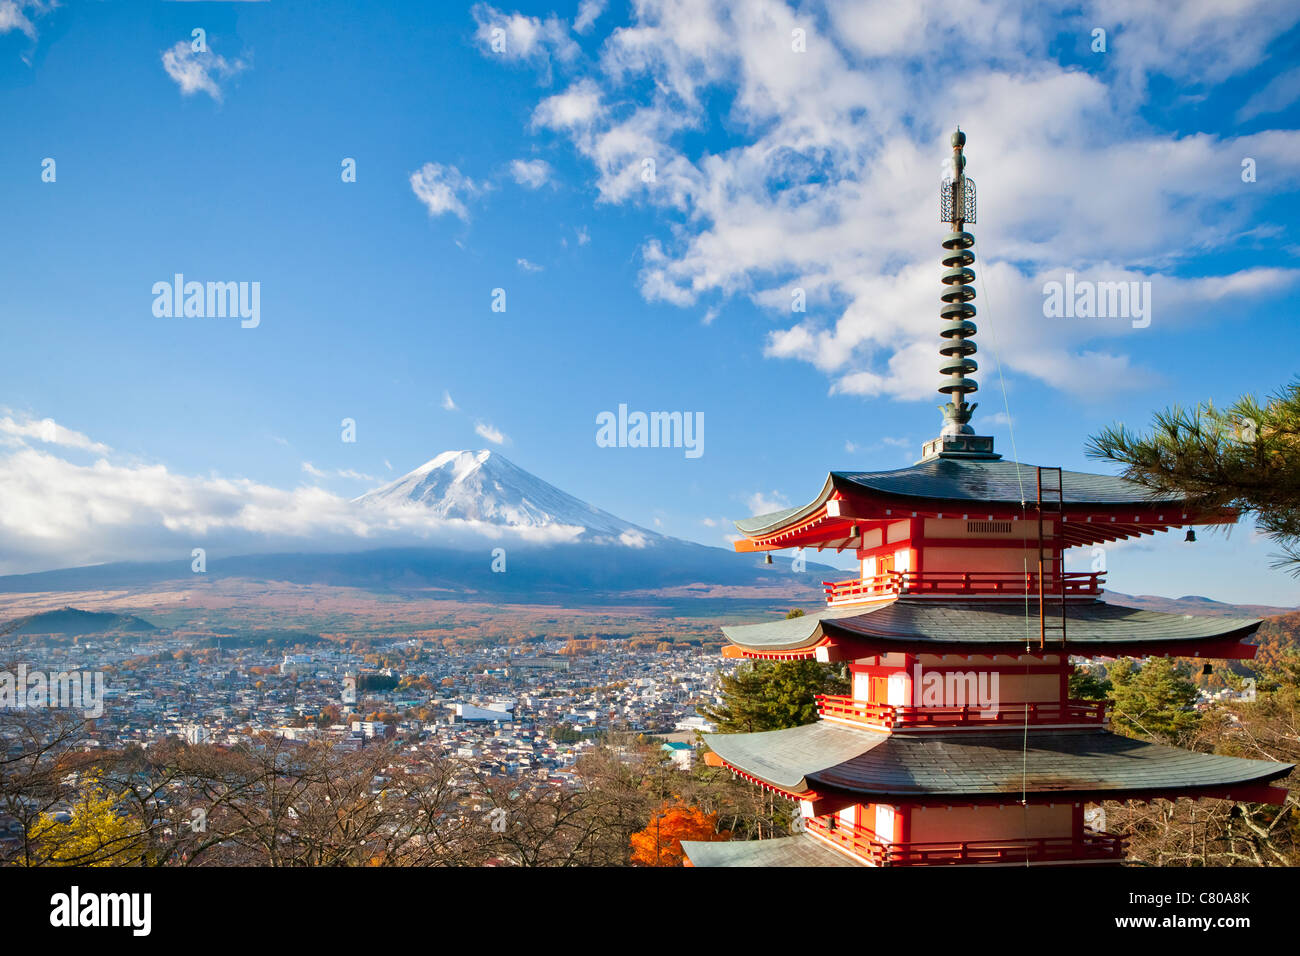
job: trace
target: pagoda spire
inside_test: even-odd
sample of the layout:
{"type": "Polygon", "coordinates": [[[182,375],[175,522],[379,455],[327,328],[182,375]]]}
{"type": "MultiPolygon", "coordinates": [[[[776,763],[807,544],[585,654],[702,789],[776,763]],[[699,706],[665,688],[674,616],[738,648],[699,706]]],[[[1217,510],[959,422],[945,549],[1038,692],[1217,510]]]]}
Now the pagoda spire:
{"type": "Polygon", "coordinates": [[[950,231],[941,244],[944,249],[940,316],[941,320],[940,373],[944,377],[937,390],[950,400],[941,406],[944,422],[939,438],[927,443],[923,449],[923,460],[935,457],[994,458],[992,437],[976,435],[969,422],[978,404],[966,402],[966,396],[976,391],[979,385],[971,376],[979,367],[972,357],[977,350],[974,340],[977,328],[972,320],[976,314],[973,264],[975,237],[964,228],[976,220],[975,182],[965,175],[965,134],[958,128],[949,139],[952,147],[951,171],[941,186],[941,220],[949,225],[950,231]]]}

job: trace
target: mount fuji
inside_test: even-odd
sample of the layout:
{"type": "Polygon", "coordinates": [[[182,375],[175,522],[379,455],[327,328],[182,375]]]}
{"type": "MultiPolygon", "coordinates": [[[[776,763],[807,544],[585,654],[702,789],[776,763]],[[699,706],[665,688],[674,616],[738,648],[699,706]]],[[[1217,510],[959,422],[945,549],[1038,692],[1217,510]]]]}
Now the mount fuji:
{"type": "Polygon", "coordinates": [[[620,539],[625,544],[638,544],[645,538],[662,537],[594,507],[523,470],[498,453],[487,450],[473,451],[446,451],[394,481],[354,499],[359,506],[385,508],[418,506],[439,517],[521,528],[567,527],[584,530],[588,541],[600,538],[620,539]]]}
{"type": "MultiPolygon", "coordinates": [[[[376,530],[323,544],[292,544],[293,552],[208,552],[204,578],[358,588],[379,592],[431,592],[440,597],[524,603],[607,603],[669,595],[698,597],[780,589],[820,598],[819,581],[834,569],[809,562],[801,572],[783,561],[768,566],[758,557],[663,535],[635,525],[585,502],[522,469],[495,451],[445,451],[399,478],[343,503],[359,526],[376,530]],[[499,551],[507,555],[504,568],[495,559],[499,551]]],[[[170,585],[192,587],[195,581],[188,550],[181,560],[115,563],[0,577],[0,592],[28,592],[170,585]]]]}

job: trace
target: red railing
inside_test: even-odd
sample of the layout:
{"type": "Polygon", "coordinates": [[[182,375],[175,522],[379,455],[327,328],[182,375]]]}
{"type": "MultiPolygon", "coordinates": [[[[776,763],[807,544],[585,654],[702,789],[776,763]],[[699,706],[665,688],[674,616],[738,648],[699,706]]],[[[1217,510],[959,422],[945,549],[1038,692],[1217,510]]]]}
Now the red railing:
{"type": "Polygon", "coordinates": [[[875,833],[863,827],[846,825],[833,816],[805,819],[806,828],[877,866],[971,865],[976,864],[1042,862],[1080,862],[1123,859],[1127,851],[1126,837],[1087,829],[1080,837],[1039,838],[919,843],[895,843],[879,839],[875,833]]]}
{"type": "Polygon", "coordinates": [[[1108,701],[1070,700],[1063,702],[1037,702],[1004,704],[988,708],[970,705],[942,707],[898,706],[859,700],[839,695],[817,695],[820,716],[852,721],[883,729],[964,726],[1020,726],[1024,725],[1101,724],[1106,720],[1108,701]]]}
{"type": "MultiPolygon", "coordinates": [[[[901,594],[928,595],[1018,596],[1026,593],[1037,594],[1038,572],[936,572],[890,571],[878,575],[838,582],[822,581],[829,605],[864,602],[901,594]]],[[[1104,572],[1063,572],[1062,579],[1065,596],[1093,596],[1100,594],[1104,572]]],[[[1054,595],[1059,594],[1052,575],[1046,575],[1045,589],[1054,595]]]]}

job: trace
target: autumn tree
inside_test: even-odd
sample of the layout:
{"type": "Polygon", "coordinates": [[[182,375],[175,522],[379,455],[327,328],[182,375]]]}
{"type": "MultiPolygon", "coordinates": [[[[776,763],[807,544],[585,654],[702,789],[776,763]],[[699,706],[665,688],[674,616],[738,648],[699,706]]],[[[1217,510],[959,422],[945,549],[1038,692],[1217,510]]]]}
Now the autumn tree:
{"type": "Polygon", "coordinates": [[[143,851],[142,828],[136,819],[119,806],[127,795],[104,788],[96,776],[90,776],[69,811],[43,813],[32,829],[31,838],[39,851],[41,866],[123,866],[138,863],[143,851]]]}
{"type": "Polygon", "coordinates": [[[0,724],[9,748],[0,754],[0,815],[15,822],[19,828],[18,841],[0,841],[0,864],[37,865],[43,860],[42,853],[32,837],[35,827],[44,816],[70,804],[77,796],[69,781],[76,770],[89,768],[91,758],[83,749],[88,721],[67,711],[51,710],[11,710],[3,713],[0,724]]]}
{"type": "Polygon", "coordinates": [[[717,814],[704,812],[697,807],[679,802],[673,805],[664,805],[654,815],[645,829],[631,836],[632,862],[639,865],[665,867],[681,866],[686,858],[681,845],[683,840],[698,841],[722,841],[730,838],[730,832],[717,832],[717,814]]]}
{"type": "MultiPolygon", "coordinates": [[[[1120,829],[1129,836],[1129,859],[1142,864],[1160,866],[1300,866],[1300,786],[1294,773],[1274,785],[1288,789],[1282,805],[1249,803],[1227,800],[1198,801],[1186,800],[1106,805],[1111,827],[1120,829]]],[[[1193,749],[1240,757],[1300,763],[1300,653],[1291,648],[1276,665],[1256,665],[1258,674],[1256,699],[1226,701],[1205,716],[1195,734],[1187,741],[1193,749]]]]}

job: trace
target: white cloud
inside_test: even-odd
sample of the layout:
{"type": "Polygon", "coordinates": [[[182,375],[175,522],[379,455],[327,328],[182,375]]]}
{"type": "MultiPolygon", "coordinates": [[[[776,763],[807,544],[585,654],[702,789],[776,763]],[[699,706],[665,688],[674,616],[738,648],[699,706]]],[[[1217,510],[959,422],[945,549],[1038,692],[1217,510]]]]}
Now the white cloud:
{"type": "Polygon", "coordinates": [[[37,38],[37,31],[32,18],[42,16],[58,6],[54,0],[0,0],[0,35],[17,30],[33,40],[37,38]]]}
{"type": "Polygon", "coordinates": [[[1295,67],[1273,77],[1266,86],[1254,94],[1239,110],[1236,117],[1239,123],[1248,121],[1258,116],[1276,113],[1286,108],[1300,98],[1300,67],[1295,67]]]}
{"type": "Polygon", "coordinates": [[[507,441],[506,437],[500,430],[488,423],[480,421],[475,424],[475,432],[481,437],[494,444],[501,445],[507,441]]]}
{"type": "Polygon", "coordinates": [[[774,491],[770,493],[756,492],[747,498],[747,504],[752,515],[758,515],[765,514],[783,510],[789,507],[786,497],[774,491]]]}
{"type": "Polygon", "coordinates": [[[482,193],[486,189],[483,185],[463,176],[455,166],[428,162],[410,176],[410,185],[415,195],[426,207],[430,216],[452,213],[464,221],[468,221],[469,216],[465,201],[482,193]]]}
{"type": "Polygon", "coordinates": [[[587,33],[604,10],[606,5],[606,0],[581,0],[573,25],[575,32],[582,34],[587,33]]]}
{"type": "MultiPolygon", "coordinates": [[[[1189,91],[1258,66],[1273,40],[1300,20],[1300,7],[1277,0],[1248,0],[1229,6],[1190,2],[1134,10],[1113,0],[1093,0],[1070,14],[1001,0],[973,0],[969,14],[955,19],[942,0],[837,0],[796,9],[777,0],[643,0],[633,6],[633,22],[610,33],[594,63],[575,62],[565,89],[540,94],[529,126],[567,140],[590,165],[599,202],[643,205],[660,214],[661,229],[642,244],[641,296],[690,309],[704,296],[748,298],[781,321],[765,342],[767,356],[810,363],[827,375],[832,392],[907,400],[934,399],[938,364],[935,343],[941,226],[934,217],[939,167],[955,122],[969,122],[968,167],[979,186],[977,282],[981,360],[998,344],[1002,368],[1085,398],[1151,381],[1153,374],[1128,356],[1128,323],[1075,323],[1067,334],[1042,316],[1042,281],[1067,269],[1096,280],[1130,276],[1156,285],[1156,323],[1219,321],[1208,296],[1242,309],[1251,295],[1284,295],[1300,278],[1298,270],[1243,270],[1220,276],[1219,250],[1269,242],[1271,201],[1300,184],[1300,130],[1267,130],[1247,136],[1154,133],[1143,114],[1149,77],[1161,72],[1189,91]],[[1077,36],[1081,54],[1098,24],[1110,24],[1110,52],[1086,71],[1055,58],[1062,36],[1077,36]],[[726,144],[711,152],[696,133],[710,128],[722,109],[726,144]],[[1242,188],[1241,157],[1252,156],[1272,177],[1242,188]],[[953,50],[950,70],[929,69],[933,49],[953,50]],[[791,316],[791,289],[804,288],[809,311],[791,316]],[[791,29],[808,30],[807,53],[790,50],[791,29]],[[960,116],[950,95],[953,72],[962,76],[960,116]],[[1258,214],[1267,222],[1257,236],[1247,232],[1258,214]]],[[[1292,79],[1285,73],[1247,105],[1259,115],[1295,98],[1292,79]]],[[[991,388],[997,363],[982,360],[981,384],[991,388]]]]}
{"type": "MultiPolygon", "coordinates": [[[[14,436],[0,459],[0,573],[18,573],[115,561],[173,559],[188,567],[192,547],[206,547],[209,557],[294,550],[309,547],[326,550],[426,543],[473,546],[485,538],[561,542],[578,540],[582,530],[571,526],[511,529],[482,522],[439,518],[424,508],[357,504],[319,487],[305,486],[287,490],[246,479],[178,474],[161,465],[98,458],[93,464],[75,464],[55,451],[76,451],[75,443],[29,447],[25,433],[14,436]]],[[[374,481],[370,476],[344,468],[331,474],[337,477],[374,481]]],[[[329,473],[304,461],[303,471],[320,477],[329,473]]],[[[88,447],[105,448],[101,443],[86,440],[88,447]]]]}
{"type": "Polygon", "coordinates": [[[580,246],[587,245],[590,241],[590,236],[586,226],[580,226],[575,229],[578,245],[580,246]]]}
{"type": "Polygon", "coordinates": [[[580,53],[580,49],[570,35],[566,23],[554,15],[542,19],[517,13],[504,13],[483,2],[473,6],[471,13],[477,25],[475,37],[483,54],[488,57],[499,57],[510,62],[530,64],[536,66],[545,82],[550,83],[553,63],[565,64],[574,60],[580,53]]]}
{"type": "Polygon", "coordinates": [[[543,267],[525,258],[520,257],[516,260],[519,267],[526,272],[539,272],[543,271],[543,267]]]}
{"type": "Polygon", "coordinates": [[[531,122],[534,127],[543,127],[560,130],[573,130],[588,126],[601,115],[602,107],[600,89],[594,81],[584,80],[571,87],[565,92],[548,97],[541,102],[534,111],[531,122]]]}
{"type": "Polygon", "coordinates": [[[108,454],[111,450],[107,445],[92,440],[84,434],[67,428],[48,418],[39,420],[23,415],[20,421],[10,414],[6,414],[0,421],[0,440],[7,444],[25,444],[25,439],[32,439],[49,444],[59,445],[100,454],[108,454]]]}
{"type": "Polygon", "coordinates": [[[444,390],[444,394],[441,403],[442,408],[447,411],[454,411],[458,410],[458,407],[450,395],[448,391],[444,390]]]}
{"type": "Polygon", "coordinates": [[[199,92],[206,92],[214,101],[222,100],[221,82],[234,76],[248,68],[244,60],[229,61],[211,50],[196,53],[192,48],[191,41],[181,40],[162,54],[162,64],[166,72],[178,85],[182,94],[187,96],[199,92]]]}
{"type": "Polygon", "coordinates": [[[537,189],[547,183],[553,172],[552,167],[544,160],[539,159],[531,160],[522,160],[516,159],[511,162],[510,167],[511,175],[517,183],[531,189],[537,189]]]}
{"type": "Polygon", "coordinates": [[[637,548],[643,548],[647,546],[648,540],[643,533],[635,529],[629,529],[621,534],[619,538],[620,543],[628,547],[637,548]]]}
{"type": "Polygon", "coordinates": [[[336,477],[374,482],[381,480],[380,478],[351,469],[338,469],[331,471],[323,470],[316,467],[310,462],[304,461],[301,466],[302,470],[313,477],[322,478],[336,477]]]}

